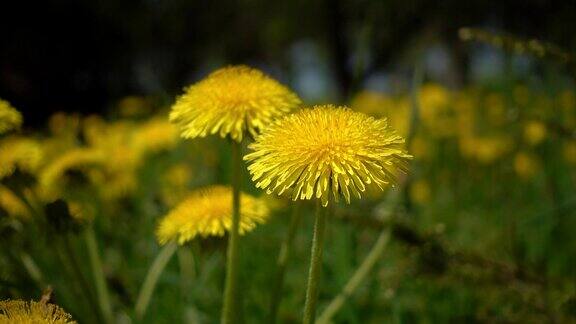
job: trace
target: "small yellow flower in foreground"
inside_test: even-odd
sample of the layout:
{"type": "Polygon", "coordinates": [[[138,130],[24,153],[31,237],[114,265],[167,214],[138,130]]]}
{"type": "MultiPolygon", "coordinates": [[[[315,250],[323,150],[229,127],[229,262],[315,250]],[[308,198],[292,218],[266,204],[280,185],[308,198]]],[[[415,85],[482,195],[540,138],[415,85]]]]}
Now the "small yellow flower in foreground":
{"type": "Polygon", "coordinates": [[[243,158],[253,162],[248,168],[257,187],[267,190],[269,194],[274,192],[279,195],[291,191],[292,200],[320,198],[324,207],[328,205],[330,190],[337,202],[341,193],[347,202],[350,202],[350,191],[359,198],[366,187],[373,186],[383,189],[385,185],[394,181],[397,170],[406,171],[407,159],[412,158],[402,149],[405,140],[389,127],[386,119],[375,119],[359,112],[355,112],[345,107],[336,107],[329,104],[299,111],[280,120],[271,125],[248,147],[254,151],[243,158]]]}
{"type": "Polygon", "coordinates": [[[28,302],[20,300],[6,300],[4,301],[0,301],[0,324],[59,324],[76,323],[69,314],[68,314],[61,308],[56,305],[48,303],[32,301],[28,302]]]}
{"type": "MultiPolygon", "coordinates": [[[[225,232],[231,228],[232,208],[232,188],[225,186],[211,186],[197,190],[190,194],[188,198],[179,204],[162,219],[157,230],[157,238],[161,245],[173,240],[177,240],[180,245],[198,236],[204,237],[209,236],[223,236],[225,232]]],[[[269,209],[264,200],[242,193],[240,201],[240,206],[241,215],[239,232],[243,234],[252,230],[260,223],[264,223],[269,215],[269,209]]]]}
{"type": "Polygon", "coordinates": [[[22,117],[18,111],[14,108],[7,102],[0,99],[0,134],[2,134],[20,127],[22,122],[22,117]]]}
{"type": "Polygon", "coordinates": [[[220,133],[221,138],[230,135],[235,141],[241,141],[246,130],[253,136],[260,130],[276,118],[285,114],[301,104],[300,99],[287,88],[258,70],[243,66],[232,66],[217,70],[204,79],[188,88],[183,95],[179,97],[173,106],[170,115],[170,120],[178,125],[184,138],[204,137],[210,134],[220,133]]]}

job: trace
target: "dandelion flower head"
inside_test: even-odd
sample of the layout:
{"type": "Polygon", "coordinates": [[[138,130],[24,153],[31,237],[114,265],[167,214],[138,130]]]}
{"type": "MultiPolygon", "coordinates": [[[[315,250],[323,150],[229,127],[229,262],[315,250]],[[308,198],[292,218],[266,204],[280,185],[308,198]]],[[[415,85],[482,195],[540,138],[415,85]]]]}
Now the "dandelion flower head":
{"type": "Polygon", "coordinates": [[[337,202],[341,193],[349,204],[351,193],[359,198],[366,188],[372,186],[382,189],[388,184],[394,182],[398,171],[406,171],[407,161],[411,157],[403,148],[404,139],[389,127],[386,119],[376,119],[344,107],[325,105],[299,111],[272,124],[248,147],[254,151],[243,158],[252,162],[248,168],[257,187],[267,190],[267,193],[290,193],[293,200],[317,198],[321,200],[323,206],[328,206],[330,191],[337,202]]]}
{"type": "Polygon", "coordinates": [[[20,127],[22,123],[22,118],[21,114],[6,101],[0,99],[0,134],[2,134],[20,127]]]}
{"type": "Polygon", "coordinates": [[[27,324],[59,324],[76,323],[68,313],[58,306],[53,304],[33,301],[28,302],[20,300],[7,300],[3,301],[0,301],[0,324],[8,324],[12,323],[27,324]]]}
{"type": "Polygon", "coordinates": [[[22,201],[13,191],[4,186],[0,186],[0,210],[3,210],[10,216],[21,219],[27,219],[31,217],[30,212],[26,205],[22,201]]]}
{"type": "Polygon", "coordinates": [[[275,119],[285,114],[301,104],[298,96],[282,85],[259,70],[244,66],[231,66],[217,70],[204,79],[186,89],[185,93],[177,99],[170,114],[170,120],[178,125],[184,138],[204,137],[210,134],[219,133],[222,138],[228,136],[237,141],[241,141],[245,130],[254,136],[264,127],[275,119]]]}
{"type": "Polygon", "coordinates": [[[524,138],[530,145],[534,146],[539,144],[545,140],[547,135],[547,127],[543,122],[535,120],[531,120],[526,123],[524,127],[524,138]]]}
{"type": "Polygon", "coordinates": [[[11,137],[5,138],[0,141],[0,179],[10,175],[17,169],[30,173],[36,172],[43,160],[43,151],[39,143],[35,139],[18,136],[13,136],[11,137]]]}
{"type": "MultiPolygon", "coordinates": [[[[161,220],[156,233],[160,244],[164,244],[175,239],[180,245],[198,236],[204,237],[211,236],[221,236],[232,227],[232,191],[231,187],[216,185],[194,191],[182,202],[171,211],[161,220]]],[[[246,233],[254,229],[257,225],[265,222],[269,215],[269,209],[264,200],[242,193],[240,200],[240,234],[246,233]]]]}
{"type": "Polygon", "coordinates": [[[40,195],[45,199],[49,201],[54,199],[61,194],[63,190],[67,187],[67,173],[72,170],[77,170],[85,173],[91,169],[100,168],[106,159],[106,156],[97,150],[86,148],[78,148],[69,151],[63,154],[44,167],[39,174],[40,195]]]}
{"type": "Polygon", "coordinates": [[[165,118],[160,118],[154,117],[139,125],[136,128],[132,137],[132,142],[130,146],[134,148],[139,154],[144,155],[151,153],[161,152],[160,151],[173,149],[177,144],[179,139],[177,128],[173,124],[168,122],[165,118]]]}

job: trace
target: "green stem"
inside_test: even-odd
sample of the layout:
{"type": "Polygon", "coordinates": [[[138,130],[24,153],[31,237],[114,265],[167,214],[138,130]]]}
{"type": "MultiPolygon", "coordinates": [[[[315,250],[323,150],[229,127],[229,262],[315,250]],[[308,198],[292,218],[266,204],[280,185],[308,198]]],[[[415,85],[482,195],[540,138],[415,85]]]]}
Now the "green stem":
{"type": "Polygon", "coordinates": [[[98,248],[96,237],[92,225],[88,225],[85,231],[85,237],[89,258],[93,273],[96,289],[98,299],[98,303],[106,323],[113,323],[113,314],[107,285],[98,248]]]}
{"type": "MultiPolygon", "coordinates": [[[[64,250],[67,256],[72,269],[80,285],[83,292],[87,297],[92,307],[95,307],[96,301],[89,283],[84,274],[80,266],[80,263],[76,254],[74,250],[68,233],[62,234],[64,245],[64,250]]],[[[95,312],[98,313],[98,309],[95,309],[95,312]]]]}
{"type": "Polygon", "coordinates": [[[307,287],[306,292],[306,296],[303,319],[303,324],[313,324],[315,317],[317,300],[319,283],[321,271],[323,247],[323,244],[325,232],[326,219],[329,208],[325,208],[318,204],[316,212],[313,236],[311,252],[311,256],[307,287]]]}
{"type": "Polygon", "coordinates": [[[45,284],[44,279],[42,272],[35,261],[34,260],[27,252],[20,252],[20,258],[23,265],[26,270],[30,276],[36,283],[40,288],[44,288],[45,284]]]}
{"type": "Polygon", "coordinates": [[[227,259],[225,285],[223,307],[222,318],[221,323],[228,324],[238,322],[238,279],[239,247],[240,204],[241,168],[242,159],[241,154],[241,143],[232,140],[232,185],[233,189],[232,210],[232,220],[227,251],[227,259]]]}
{"type": "Polygon", "coordinates": [[[325,324],[330,323],[332,318],[340,309],[351,295],[355,292],[358,287],[365,279],[379,259],[388,244],[390,237],[390,230],[387,228],[382,231],[374,245],[358,269],[357,269],[340,294],[334,298],[320,316],[316,323],[321,324],[325,324]]]}
{"type": "Polygon", "coordinates": [[[277,262],[277,272],[272,292],[269,318],[268,323],[272,324],[277,322],[277,316],[279,307],[281,300],[284,282],[284,279],[287,266],[288,260],[292,252],[293,242],[301,217],[301,215],[298,202],[292,206],[292,212],[288,234],[281,246],[277,262]]]}
{"type": "Polygon", "coordinates": [[[177,249],[178,246],[176,242],[171,242],[166,245],[163,248],[156,257],[147,274],[137,299],[135,306],[135,311],[136,319],[140,321],[144,317],[158,280],[163,271],[177,249]]]}
{"type": "Polygon", "coordinates": [[[189,246],[177,250],[177,257],[180,271],[181,283],[182,297],[185,299],[189,299],[186,297],[190,296],[190,292],[193,287],[192,285],[196,277],[196,263],[195,258],[193,252],[189,246]]]}
{"type": "Polygon", "coordinates": [[[70,257],[67,253],[63,252],[61,244],[55,244],[54,248],[58,261],[62,266],[64,273],[64,278],[70,278],[74,277],[72,284],[71,283],[72,288],[71,289],[73,296],[76,300],[83,301],[83,305],[87,307],[92,313],[93,311],[94,321],[97,323],[103,321],[99,310],[96,304],[92,302],[91,296],[88,291],[78,284],[80,281],[77,274],[71,265],[73,262],[70,257]]]}

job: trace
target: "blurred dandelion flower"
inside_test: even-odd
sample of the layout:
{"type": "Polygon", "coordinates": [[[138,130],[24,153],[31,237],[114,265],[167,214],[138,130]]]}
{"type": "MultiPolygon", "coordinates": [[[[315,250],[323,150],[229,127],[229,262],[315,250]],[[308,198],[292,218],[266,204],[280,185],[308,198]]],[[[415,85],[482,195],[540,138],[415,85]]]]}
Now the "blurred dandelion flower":
{"type": "Polygon", "coordinates": [[[43,151],[38,142],[32,139],[24,137],[17,136],[3,139],[0,143],[0,179],[10,175],[18,168],[25,172],[34,173],[39,167],[43,158],[43,151]]]}
{"type": "Polygon", "coordinates": [[[40,172],[39,176],[40,194],[47,200],[51,200],[55,198],[65,186],[65,177],[68,171],[73,170],[85,171],[92,167],[102,165],[106,159],[106,156],[97,150],[85,148],[78,148],[65,153],[50,163],[40,172]]]}
{"type": "Polygon", "coordinates": [[[144,155],[148,153],[154,153],[174,148],[178,142],[179,137],[178,134],[178,129],[164,118],[153,118],[138,126],[134,131],[131,146],[138,152],[144,155]]]}
{"type": "Polygon", "coordinates": [[[76,323],[68,313],[58,306],[53,304],[33,301],[28,302],[20,300],[7,300],[3,301],[0,301],[0,323],[39,324],[57,324],[76,323]]]}
{"type": "Polygon", "coordinates": [[[258,70],[245,66],[232,66],[217,70],[204,79],[186,89],[185,93],[177,99],[170,114],[170,120],[178,125],[184,138],[204,137],[210,134],[219,133],[222,138],[228,135],[237,142],[241,141],[245,130],[255,137],[257,132],[276,118],[288,112],[301,104],[299,97],[287,88],[258,70]]]}
{"type": "Polygon", "coordinates": [[[531,145],[537,145],[541,143],[545,139],[547,135],[547,129],[545,124],[540,121],[531,120],[533,121],[529,121],[525,124],[524,131],[524,137],[527,142],[531,145]]]}
{"type": "Polygon", "coordinates": [[[351,109],[379,118],[386,117],[389,123],[401,136],[408,136],[409,125],[411,117],[411,102],[408,100],[396,100],[390,96],[376,92],[365,90],[356,95],[351,102],[351,109]]]}
{"type": "Polygon", "coordinates": [[[491,135],[482,137],[470,136],[464,136],[459,139],[459,146],[463,156],[476,159],[479,162],[486,165],[492,164],[505,155],[512,149],[512,143],[511,139],[503,135],[491,135]]]}
{"type": "Polygon", "coordinates": [[[3,209],[10,216],[22,219],[27,219],[31,217],[30,212],[26,205],[22,201],[22,200],[15,195],[11,190],[3,186],[0,186],[0,209],[3,209]]]}
{"type": "Polygon", "coordinates": [[[351,108],[366,114],[376,116],[382,116],[390,110],[397,107],[396,103],[391,97],[384,94],[368,90],[363,90],[356,95],[352,100],[351,104],[351,108]]]}
{"type": "Polygon", "coordinates": [[[6,101],[0,99],[0,134],[2,134],[12,130],[17,129],[21,126],[22,122],[22,118],[21,114],[6,101]]]}
{"type": "Polygon", "coordinates": [[[375,186],[382,190],[388,183],[395,181],[397,170],[406,171],[407,160],[411,158],[402,147],[404,142],[402,137],[389,127],[386,119],[376,119],[340,106],[324,105],[299,111],[272,124],[248,147],[254,151],[243,158],[253,162],[248,168],[257,187],[267,189],[267,193],[275,193],[279,195],[291,191],[292,200],[317,198],[322,200],[322,206],[327,206],[331,190],[337,202],[341,193],[347,202],[350,202],[350,191],[359,198],[366,187],[375,186]]]}
{"type": "Polygon", "coordinates": [[[534,177],[539,170],[540,164],[536,156],[532,154],[524,152],[520,152],[515,155],[513,163],[514,169],[518,176],[524,179],[529,179],[534,177]]]}
{"type": "Polygon", "coordinates": [[[409,193],[411,200],[418,204],[422,205],[428,203],[431,199],[432,194],[430,186],[427,181],[423,179],[419,179],[410,185],[409,193]]]}
{"type": "Polygon", "coordinates": [[[453,106],[454,94],[447,89],[437,84],[427,84],[422,86],[419,92],[419,112],[422,123],[434,137],[445,138],[452,136],[456,133],[457,127],[457,121],[453,106]]]}
{"type": "MultiPolygon", "coordinates": [[[[162,219],[157,230],[157,238],[161,245],[176,239],[179,244],[183,244],[199,235],[203,237],[210,236],[223,236],[226,231],[230,230],[232,223],[232,188],[225,186],[211,186],[192,192],[188,198],[179,204],[162,219]]],[[[241,212],[239,232],[243,234],[254,229],[257,224],[264,223],[269,215],[269,209],[264,200],[242,193],[240,198],[241,212]]]]}

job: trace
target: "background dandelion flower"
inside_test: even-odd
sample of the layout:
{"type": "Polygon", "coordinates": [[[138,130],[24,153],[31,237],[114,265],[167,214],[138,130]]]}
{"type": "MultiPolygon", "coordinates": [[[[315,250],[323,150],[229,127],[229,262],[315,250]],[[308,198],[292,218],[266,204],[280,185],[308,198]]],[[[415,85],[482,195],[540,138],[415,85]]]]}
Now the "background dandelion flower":
{"type": "Polygon", "coordinates": [[[352,111],[345,107],[336,107],[329,104],[299,111],[282,119],[270,126],[248,147],[254,151],[243,158],[253,163],[248,168],[257,187],[279,195],[285,192],[291,192],[292,199],[310,199],[314,197],[321,199],[323,206],[327,205],[330,190],[338,202],[339,194],[343,195],[346,201],[350,202],[351,192],[359,198],[369,185],[383,189],[386,184],[394,181],[397,170],[406,171],[406,160],[412,157],[402,149],[403,138],[388,126],[386,119],[375,119],[364,114],[352,111]]]}
{"type": "Polygon", "coordinates": [[[22,118],[21,114],[6,101],[0,99],[0,134],[2,134],[20,127],[22,123],[22,118]]]}
{"type": "MultiPolygon", "coordinates": [[[[189,197],[178,205],[162,219],[157,230],[157,237],[160,243],[164,244],[175,239],[179,244],[183,244],[199,235],[203,237],[210,236],[221,236],[231,228],[232,208],[232,188],[225,186],[210,186],[191,193],[189,197]]],[[[269,209],[264,200],[242,193],[240,201],[241,207],[241,215],[239,233],[243,234],[254,229],[257,224],[265,222],[269,215],[269,209]]]]}
{"type": "Polygon", "coordinates": [[[11,136],[0,140],[0,179],[10,175],[17,169],[30,173],[36,172],[40,165],[43,159],[43,151],[39,143],[35,140],[30,138],[18,136],[11,136]]]}
{"type": "Polygon", "coordinates": [[[241,141],[245,130],[255,137],[257,132],[276,118],[286,113],[301,104],[299,97],[287,88],[258,70],[245,66],[232,66],[217,70],[201,81],[189,87],[183,95],[179,97],[174,105],[170,114],[170,120],[178,124],[182,132],[182,137],[187,138],[204,137],[210,134],[218,133],[223,137],[230,135],[235,141],[241,141]]]}
{"type": "Polygon", "coordinates": [[[58,306],[53,304],[33,301],[28,302],[20,300],[6,300],[4,301],[0,301],[0,324],[18,323],[21,324],[57,324],[76,323],[68,313],[58,306]]]}
{"type": "Polygon", "coordinates": [[[85,148],[76,148],[78,149],[71,150],[62,155],[43,168],[39,174],[40,195],[45,199],[49,201],[54,199],[61,194],[63,190],[67,187],[66,182],[66,176],[69,171],[74,170],[85,171],[91,168],[98,167],[103,164],[106,159],[106,156],[97,150],[85,148]]]}
{"type": "Polygon", "coordinates": [[[4,186],[0,186],[0,210],[3,210],[10,216],[22,219],[26,219],[30,218],[30,211],[21,199],[11,190],[4,186]]]}

